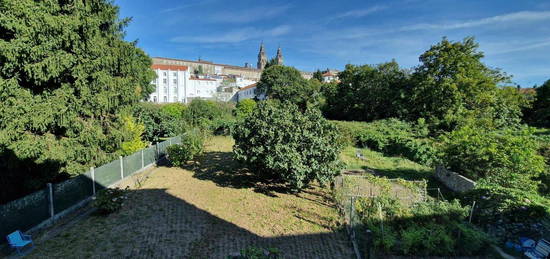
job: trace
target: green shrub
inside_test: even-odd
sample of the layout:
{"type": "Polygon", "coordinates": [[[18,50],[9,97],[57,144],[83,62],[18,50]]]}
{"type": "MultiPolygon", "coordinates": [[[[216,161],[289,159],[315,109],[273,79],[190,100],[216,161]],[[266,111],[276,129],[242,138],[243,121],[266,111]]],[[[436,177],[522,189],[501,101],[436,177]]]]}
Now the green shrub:
{"type": "Polygon", "coordinates": [[[230,136],[232,131],[236,124],[236,120],[234,119],[218,119],[211,122],[211,130],[213,133],[215,135],[230,136]]]}
{"type": "Polygon", "coordinates": [[[186,105],[181,103],[168,103],[170,104],[165,104],[161,106],[161,111],[166,114],[174,118],[180,119],[183,118],[185,110],[186,110],[186,105]]]}
{"type": "Polygon", "coordinates": [[[93,205],[97,210],[101,214],[106,215],[118,211],[122,207],[124,202],[127,198],[127,189],[112,188],[108,188],[98,192],[94,201],[93,205]]]}
{"type": "Polygon", "coordinates": [[[203,139],[198,131],[192,131],[182,137],[182,144],[171,145],[167,147],[167,151],[168,157],[173,166],[179,167],[185,165],[186,162],[191,160],[197,155],[202,153],[203,149],[203,139]]]}
{"type": "Polygon", "coordinates": [[[353,145],[359,147],[367,147],[375,151],[381,152],[389,156],[403,156],[413,161],[430,166],[435,164],[438,160],[438,150],[433,139],[427,138],[428,130],[424,120],[420,119],[414,124],[394,119],[386,119],[369,123],[359,122],[352,122],[334,121],[338,127],[340,134],[340,142],[347,145],[353,145]]]}
{"type": "Polygon", "coordinates": [[[296,105],[289,103],[281,104],[274,102],[261,102],[258,106],[246,119],[237,124],[233,133],[235,144],[233,150],[236,159],[244,163],[261,178],[280,181],[290,185],[293,190],[299,190],[307,186],[311,181],[316,180],[323,184],[328,183],[338,174],[342,164],[339,160],[339,156],[342,146],[337,142],[338,134],[335,126],[324,119],[318,110],[309,108],[302,112],[296,105]]]}
{"type": "Polygon", "coordinates": [[[355,204],[356,211],[366,227],[372,231],[375,249],[386,254],[419,255],[433,256],[438,255],[444,256],[455,255],[478,255],[483,253],[491,242],[490,238],[479,230],[464,222],[469,214],[469,206],[462,206],[457,199],[451,202],[431,200],[417,203],[406,207],[399,199],[393,198],[390,194],[390,190],[381,185],[382,191],[378,196],[370,198],[359,198],[355,204]],[[473,246],[466,246],[469,242],[473,246]]]}
{"type": "Polygon", "coordinates": [[[232,104],[198,99],[194,99],[189,105],[183,114],[183,118],[188,129],[197,128],[203,131],[208,131],[212,132],[217,129],[216,126],[217,121],[224,120],[229,120],[233,119],[233,108],[232,104]]]}
{"type": "Polygon", "coordinates": [[[122,155],[129,155],[142,149],[148,146],[142,139],[142,135],[144,134],[145,126],[142,124],[136,122],[132,116],[124,116],[123,118],[124,122],[124,126],[122,130],[126,132],[127,139],[121,144],[121,151],[122,155]]]}
{"type": "Polygon", "coordinates": [[[243,119],[254,110],[257,104],[256,103],[253,99],[246,99],[241,101],[236,105],[236,109],[234,111],[236,117],[240,119],[243,119]]]}
{"type": "Polygon", "coordinates": [[[161,110],[163,106],[161,105],[143,102],[136,105],[133,111],[133,115],[139,123],[143,124],[145,128],[142,136],[144,140],[154,143],[160,142],[162,139],[175,136],[179,134],[183,133],[182,120],[168,114],[161,110]]]}
{"type": "Polygon", "coordinates": [[[276,248],[271,248],[265,249],[253,246],[251,246],[241,250],[239,256],[228,256],[228,258],[233,259],[275,259],[280,258],[280,251],[276,248]]]}
{"type": "Polygon", "coordinates": [[[532,179],[537,177],[544,171],[545,167],[544,158],[537,153],[538,144],[532,139],[530,130],[516,130],[488,131],[478,128],[468,127],[464,127],[452,132],[444,138],[443,161],[448,168],[474,180],[483,180],[489,183],[493,183],[505,187],[516,188],[528,191],[537,189],[538,183],[532,179]]]}

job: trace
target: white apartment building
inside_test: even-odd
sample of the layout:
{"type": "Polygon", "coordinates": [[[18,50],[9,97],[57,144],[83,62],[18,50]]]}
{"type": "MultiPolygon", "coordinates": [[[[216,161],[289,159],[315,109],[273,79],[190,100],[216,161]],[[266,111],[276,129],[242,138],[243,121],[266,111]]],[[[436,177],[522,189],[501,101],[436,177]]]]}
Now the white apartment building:
{"type": "Polygon", "coordinates": [[[263,94],[258,94],[257,88],[257,84],[255,83],[253,84],[252,84],[242,88],[234,95],[233,100],[237,102],[238,102],[245,99],[252,99],[257,98],[255,99],[263,100],[267,97],[263,94]]]}
{"type": "Polygon", "coordinates": [[[180,102],[187,103],[187,86],[190,76],[187,66],[173,65],[163,65],[155,64],[151,67],[156,73],[157,77],[152,82],[156,89],[150,96],[149,101],[156,103],[165,103],[180,102]]]}
{"type": "Polygon", "coordinates": [[[207,99],[215,99],[217,91],[223,80],[221,77],[217,78],[199,77],[191,76],[189,69],[189,67],[181,65],[171,65],[153,64],[152,67],[158,77],[151,82],[155,86],[155,90],[150,96],[149,101],[156,103],[172,103],[176,102],[187,103],[196,98],[207,99]]]}

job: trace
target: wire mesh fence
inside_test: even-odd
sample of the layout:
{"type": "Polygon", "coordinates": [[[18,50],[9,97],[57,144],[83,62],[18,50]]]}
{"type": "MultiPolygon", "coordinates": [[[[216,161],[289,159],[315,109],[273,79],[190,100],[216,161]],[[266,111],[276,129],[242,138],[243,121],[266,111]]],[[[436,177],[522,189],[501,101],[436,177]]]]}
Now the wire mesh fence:
{"type": "Polygon", "coordinates": [[[53,184],[48,184],[46,188],[35,192],[16,200],[0,205],[0,236],[5,236],[16,230],[26,231],[42,223],[53,219],[61,215],[66,211],[72,208],[95,195],[96,192],[106,188],[131,175],[155,163],[160,159],[165,156],[167,147],[172,144],[180,144],[183,136],[177,136],[151,146],[125,157],[120,158],[96,168],[92,168],[87,172],[62,182],[53,184]]]}
{"type": "MultiPolygon", "coordinates": [[[[371,258],[373,239],[371,232],[369,231],[363,221],[362,216],[359,212],[356,207],[359,200],[376,197],[383,194],[398,199],[405,205],[410,205],[427,200],[427,185],[426,181],[408,181],[400,179],[392,179],[378,178],[371,175],[348,175],[344,174],[336,178],[334,184],[334,195],[339,209],[344,217],[348,233],[353,244],[357,255],[361,258],[371,258]]],[[[382,222],[381,228],[384,228],[382,222]]]]}

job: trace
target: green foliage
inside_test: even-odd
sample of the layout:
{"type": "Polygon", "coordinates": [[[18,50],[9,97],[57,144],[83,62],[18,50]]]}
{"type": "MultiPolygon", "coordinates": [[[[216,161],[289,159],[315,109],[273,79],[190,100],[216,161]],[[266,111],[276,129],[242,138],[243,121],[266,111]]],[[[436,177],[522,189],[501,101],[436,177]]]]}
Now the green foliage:
{"type": "Polygon", "coordinates": [[[264,94],[269,98],[291,102],[299,106],[303,111],[308,106],[313,105],[317,105],[320,97],[320,92],[318,88],[318,85],[310,83],[308,80],[304,79],[298,70],[292,67],[279,65],[275,65],[268,68],[263,71],[260,80],[257,84],[257,89],[260,94],[264,94]]]}
{"type": "Polygon", "coordinates": [[[186,111],[186,107],[184,104],[180,103],[168,103],[170,104],[166,104],[162,105],[161,110],[162,112],[167,114],[173,117],[178,119],[182,119],[184,115],[185,109],[186,111]]]}
{"type": "Polygon", "coordinates": [[[509,96],[514,93],[508,90],[500,91],[497,85],[508,80],[506,75],[497,70],[489,68],[480,61],[485,55],[477,50],[478,45],[473,38],[466,38],[461,42],[452,42],[445,39],[433,46],[420,56],[421,65],[417,67],[412,77],[412,86],[411,93],[412,101],[410,118],[422,117],[427,119],[429,123],[441,129],[452,130],[466,117],[486,120],[497,126],[507,126],[509,122],[519,122],[520,108],[517,98],[522,98],[516,90],[514,96],[509,96]]]}
{"type": "Polygon", "coordinates": [[[355,207],[363,222],[373,233],[375,249],[382,251],[388,254],[438,256],[461,255],[478,255],[486,250],[491,241],[486,234],[463,222],[468,215],[469,207],[462,207],[457,199],[451,202],[430,200],[423,202],[416,203],[409,207],[403,205],[401,201],[390,196],[388,190],[372,198],[362,198],[357,200],[355,207]]]}
{"type": "Polygon", "coordinates": [[[543,127],[547,127],[550,128],[550,79],[541,86],[536,89],[536,97],[532,107],[532,112],[530,120],[533,124],[543,127]]]}
{"type": "Polygon", "coordinates": [[[189,131],[186,135],[182,136],[182,144],[171,145],[167,147],[167,151],[168,157],[173,166],[179,167],[185,165],[186,162],[191,160],[197,155],[203,153],[203,138],[199,131],[195,130],[196,131],[189,131]]]}
{"type": "Polygon", "coordinates": [[[135,122],[134,118],[130,116],[124,116],[123,118],[124,122],[124,126],[123,130],[127,132],[127,138],[121,145],[121,151],[123,155],[128,155],[132,154],[148,146],[141,138],[145,130],[145,126],[141,124],[135,122]]]}
{"type": "Polygon", "coordinates": [[[528,129],[516,130],[490,131],[467,126],[449,133],[444,139],[443,151],[443,161],[448,168],[474,180],[479,180],[483,179],[485,182],[497,184],[505,187],[521,189],[527,191],[537,190],[537,182],[533,180],[545,170],[544,158],[537,153],[538,144],[531,137],[532,131],[528,129]]]}
{"type": "Polygon", "coordinates": [[[242,119],[244,118],[254,110],[256,106],[257,105],[255,101],[251,99],[247,99],[240,101],[236,106],[235,112],[235,116],[240,119],[242,119]]]}
{"type": "Polygon", "coordinates": [[[437,156],[438,150],[434,141],[427,136],[428,132],[427,127],[422,118],[415,124],[395,119],[386,119],[369,123],[336,121],[341,135],[340,141],[347,144],[352,144],[359,147],[367,147],[375,151],[381,152],[390,156],[403,156],[413,161],[426,165],[433,165],[438,160],[437,156]]]}
{"type": "Polygon", "coordinates": [[[115,156],[125,136],[122,130],[123,125],[120,114],[133,106],[152,92],[153,88],[150,82],[154,77],[150,58],[132,42],[124,41],[124,28],[130,20],[118,18],[118,8],[108,0],[90,1],[44,1],[23,0],[19,1],[2,1],[0,8],[0,102],[0,160],[5,161],[0,169],[2,181],[16,187],[0,186],[2,198],[41,188],[45,182],[57,181],[67,175],[74,175],[84,172],[91,166],[109,161],[115,156]]]}
{"type": "Polygon", "coordinates": [[[105,215],[110,214],[117,211],[122,207],[124,202],[127,198],[127,189],[113,188],[108,188],[98,192],[92,205],[96,208],[99,213],[105,215]]]}
{"type": "Polygon", "coordinates": [[[182,127],[183,121],[167,113],[162,111],[162,105],[150,103],[141,103],[135,107],[133,111],[133,115],[141,125],[142,123],[145,127],[143,137],[144,140],[154,143],[159,142],[166,138],[175,136],[179,134],[183,133],[182,127]]]}
{"type": "Polygon", "coordinates": [[[302,112],[296,105],[288,103],[283,104],[269,101],[259,103],[257,108],[243,121],[238,124],[233,133],[235,143],[233,151],[236,159],[244,163],[256,174],[262,178],[282,181],[290,185],[292,189],[300,190],[308,186],[311,181],[316,180],[323,184],[330,182],[339,173],[340,165],[339,156],[342,146],[337,142],[338,134],[334,125],[324,119],[318,110],[309,108],[302,112]]]}
{"type": "Polygon", "coordinates": [[[342,120],[369,121],[393,117],[397,117],[407,113],[405,93],[409,75],[405,70],[401,69],[395,61],[392,61],[374,66],[370,65],[357,66],[351,65],[347,65],[345,70],[339,73],[340,82],[337,87],[324,92],[326,99],[326,104],[323,108],[324,113],[328,118],[342,120]]]}
{"type": "Polygon", "coordinates": [[[233,106],[232,108],[231,104],[198,99],[194,99],[189,105],[185,111],[183,117],[185,122],[189,128],[200,128],[201,130],[210,131],[214,130],[212,123],[217,120],[222,119],[232,118],[233,106]]]}
{"type": "Polygon", "coordinates": [[[549,215],[550,209],[550,201],[536,193],[537,190],[525,191],[520,188],[508,188],[493,184],[486,184],[482,183],[473,190],[465,194],[462,202],[471,204],[474,201],[476,201],[476,213],[473,219],[474,222],[483,226],[499,222],[503,225],[510,223],[519,222],[526,223],[531,222],[535,222],[549,215]]]}

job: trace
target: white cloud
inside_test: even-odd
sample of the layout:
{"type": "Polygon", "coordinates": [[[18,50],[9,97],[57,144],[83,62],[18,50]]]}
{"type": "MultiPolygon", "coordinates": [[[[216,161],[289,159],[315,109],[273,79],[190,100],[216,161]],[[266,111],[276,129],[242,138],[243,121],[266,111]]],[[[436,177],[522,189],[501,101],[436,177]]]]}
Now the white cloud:
{"type": "Polygon", "coordinates": [[[510,22],[525,22],[546,20],[550,20],[550,11],[543,11],[539,12],[535,11],[522,11],[518,12],[495,16],[474,20],[459,22],[444,24],[428,24],[428,23],[405,26],[400,29],[401,31],[422,30],[435,30],[439,29],[441,30],[458,29],[503,23],[510,22]]]}
{"type": "Polygon", "coordinates": [[[222,34],[207,35],[199,36],[182,36],[176,37],[171,39],[172,42],[177,42],[181,43],[185,42],[202,43],[236,43],[252,39],[259,39],[275,37],[290,33],[291,27],[287,25],[282,25],[269,29],[265,30],[261,30],[256,28],[251,27],[239,29],[232,30],[222,34]]]}
{"type": "Polygon", "coordinates": [[[332,16],[332,20],[338,19],[349,18],[358,18],[366,16],[379,11],[387,8],[383,6],[375,6],[370,8],[362,9],[350,10],[350,11],[339,14],[333,17],[332,16]]]}
{"type": "Polygon", "coordinates": [[[550,47],[550,38],[534,41],[526,41],[504,42],[496,44],[491,44],[491,43],[483,45],[487,50],[488,48],[487,54],[491,55],[506,54],[514,52],[519,52],[547,47],[550,47]]]}

